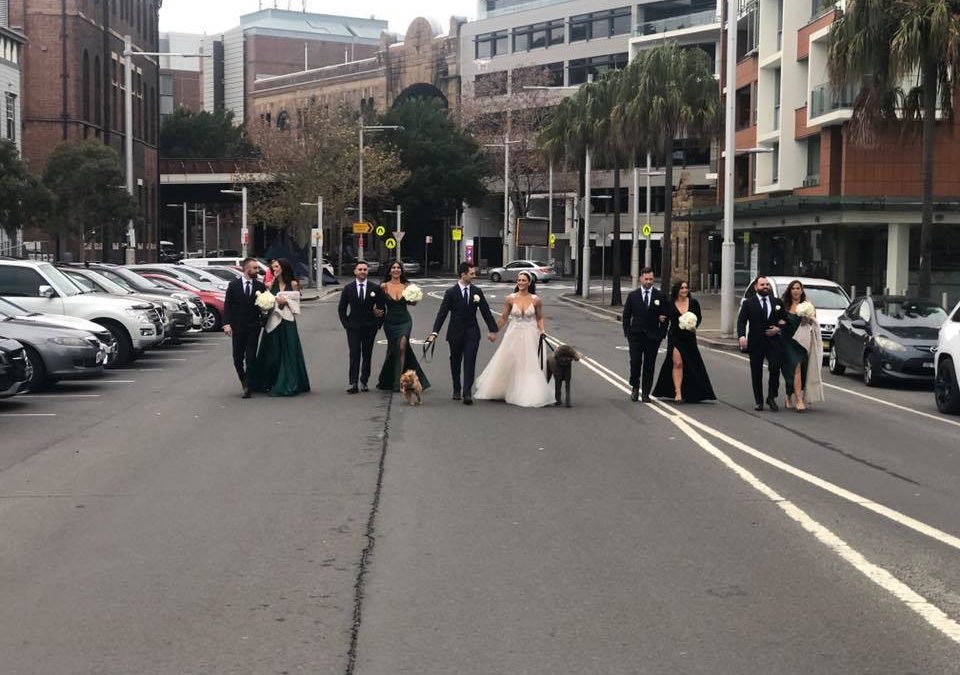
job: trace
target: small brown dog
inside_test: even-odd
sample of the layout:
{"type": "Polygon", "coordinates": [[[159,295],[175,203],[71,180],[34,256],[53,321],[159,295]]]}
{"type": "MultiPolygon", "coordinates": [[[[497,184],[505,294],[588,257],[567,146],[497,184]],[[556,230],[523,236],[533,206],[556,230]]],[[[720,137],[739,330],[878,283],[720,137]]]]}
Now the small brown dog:
{"type": "Polygon", "coordinates": [[[571,398],[572,362],[581,360],[581,355],[575,348],[569,345],[560,345],[547,360],[547,382],[549,383],[552,377],[555,381],[555,406],[561,406],[561,387],[566,384],[566,399],[565,404],[569,409],[572,405],[571,398]]]}
{"type": "Polygon", "coordinates": [[[400,390],[403,394],[408,405],[420,405],[422,402],[422,396],[423,388],[415,370],[406,370],[401,376],[400,381],[400,390]]]}

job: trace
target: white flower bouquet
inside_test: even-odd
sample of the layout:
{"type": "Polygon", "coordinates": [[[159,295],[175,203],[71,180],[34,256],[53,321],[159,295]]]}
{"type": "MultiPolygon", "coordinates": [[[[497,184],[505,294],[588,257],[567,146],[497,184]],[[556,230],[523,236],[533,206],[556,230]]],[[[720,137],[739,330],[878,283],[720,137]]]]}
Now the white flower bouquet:
{"type": "Polygon", "coordinates": [[[813,319],[815,316],[815,308],[809,301],[805,301],[800,303],[797,307],[797,314],[800,318],[809,319],[813,319]]]}
{"type": "Polygon", "coordinates": [[[680,315],[678,319],[678,325],[681,330],[692,331],[696,330],[698,321],[697,316],[693,313],[688,311],[680,315]]]}
{"type": "Polygon", "coordinates": [[[409,284],[404,290],[402,296],[408,304],[416,304],[423,299],[423,292],[416,284],[409,284]]]}
{"type": "Polygon", "coordinates": [[[263,291],[261,292],[257,292],[255,302],[256,306],[263,312],[269,312],[276,306],[276,297],[269,291],[263,291]]]}

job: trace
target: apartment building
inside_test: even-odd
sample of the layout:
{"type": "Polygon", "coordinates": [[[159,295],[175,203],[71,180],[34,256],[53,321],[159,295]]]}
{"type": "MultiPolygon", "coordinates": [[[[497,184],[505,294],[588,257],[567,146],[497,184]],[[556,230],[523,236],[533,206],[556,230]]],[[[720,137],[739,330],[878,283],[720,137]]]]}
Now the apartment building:
{"type": "MultiPolygon", "coordinates": [[[[523,106],[519,76],[533,69],[551,74],[547,86],[572,88],[601,77],[607,71],[624,68],[635,50],[631,43],[651,29],[651,23],[669,18],[672,10],[701,6],[696,0],[623,2],[619,0],[480,0],[477,20],[462,27],[460,54],[464,104],[494,83],[493,95],[516,100],[523,106]]],[[[646,222],[646,179],[637,189],[626,166],[618,195],[614,194],[612,170],[601,166],[592,170],[591,239],[594,245],[590,268],[598,271],[603,263],[608,273],[612,264],[613,211],[621,211],[621,269],[629,270],[633,219],[646,222]]],[[[577,213],[577,174],[556,173],[550,194],[547,175],[537,182],[537,189],[529,195],[527,216],[549,218],[549,197],[553,195],[553,233],[557,236],[554,249],[521,250],[516,254],[558,259],[569,272],[577,255],[574,229],[577,213]]],[[[500,263],[503,214],[503,180],[490,184],[492,195],[483,207],[467,209],[463,219],[464,237],[483,253],[478,261],[494,265],[500,263]]],[[[675,184],[683,175],[691,187],[711,187],[709,154],[681,140],[677,142],[675,184]]],[[[662,216],[667,198],[664,178],[658,175],[651,180],[653,259],[659,265],[662,216]]],[[[555,104],[569,92],[553,91],[546,100],[532,105],[555,104]]],[[[715,54],[716,39],[704,40],[708,53],[715,54]]]]}

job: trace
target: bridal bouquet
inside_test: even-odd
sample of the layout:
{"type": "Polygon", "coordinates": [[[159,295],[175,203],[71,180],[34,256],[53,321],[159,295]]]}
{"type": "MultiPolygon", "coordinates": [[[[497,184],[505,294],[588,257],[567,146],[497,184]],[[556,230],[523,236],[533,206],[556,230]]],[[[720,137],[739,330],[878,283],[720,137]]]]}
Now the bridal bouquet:
{"type": "Polygon", "coordinates": [[[261,292],[257,292],[255,302],[256,306],[263,312],[269,312],[276,306],[276,297],[269,291],[263,291],[261,292]]]}
{"type": "Polygon", "coordinates": [[[402,296],[408,304],[416,304],[423,299],[423,292],[416,284],[409,284],[405,289],[402,296]]]}
{"type": "Polygon", "coordinates": [[[809,301],[805,301],[800,303],[797,307],[797,314],[800,318],[809,319],[813,319],[815,316],[815,308],[809,301]]]}
{"type": "Polygon", "coordinates": [[[697,316],[693,313],[688,311],[679,316],[678,325],[681,330],[691,331],[695,331],[697,326],[698,321],[697,316]]]}

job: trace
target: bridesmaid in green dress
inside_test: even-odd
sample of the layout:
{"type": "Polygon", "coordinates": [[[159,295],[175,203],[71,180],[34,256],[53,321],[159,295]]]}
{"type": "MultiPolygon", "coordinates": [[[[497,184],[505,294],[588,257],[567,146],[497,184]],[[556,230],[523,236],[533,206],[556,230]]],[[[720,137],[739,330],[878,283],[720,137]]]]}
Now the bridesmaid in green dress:
{"type": "Polygon", "coordinates": [[[277,303],[267,316],[256,359],[251,374],[251,385],[253,390],[276,396],[290,396],[311,391],[295,318],[300,312],[300,297],[299,286],[289,260],[281,259],[273,262],[271,267],[274,274],[274,280],[269,290],[277,297],[277,303]]]}
{"type": "Polygon", "coordinates": [[[420,366],[410,345],[413,322],[407,306],[409,303],[403,297],[404,291],[409,283],[403,272],[401,263],[395,260],[388,268],[386,279],[380,286],[385,295],[386,314],[384,318],[383,329],[388,341],[387,353],[378,380],[377,389],[389,391],[400,391],[400,375],[407,370],[415,370],[424,390],[429,388],[430,384],[424,372],[420,366]]]}
{"type": "Polygon", "coordinates": [[[809,360],[808,352],[794,337],[801,325],[802,320],[797,314],[797,306],[806,300],[806,295],[802,283],[798,280],[794,280],[788,287],[782,298],[783,305],[786,311],[786,324],[781,328],[784,342],[784,356],[782,364],[782,373],[785,383],[785,407],[789,409],[795,406],[798,412],[805,412],[804,393],[806,383],[809,360]]]}

